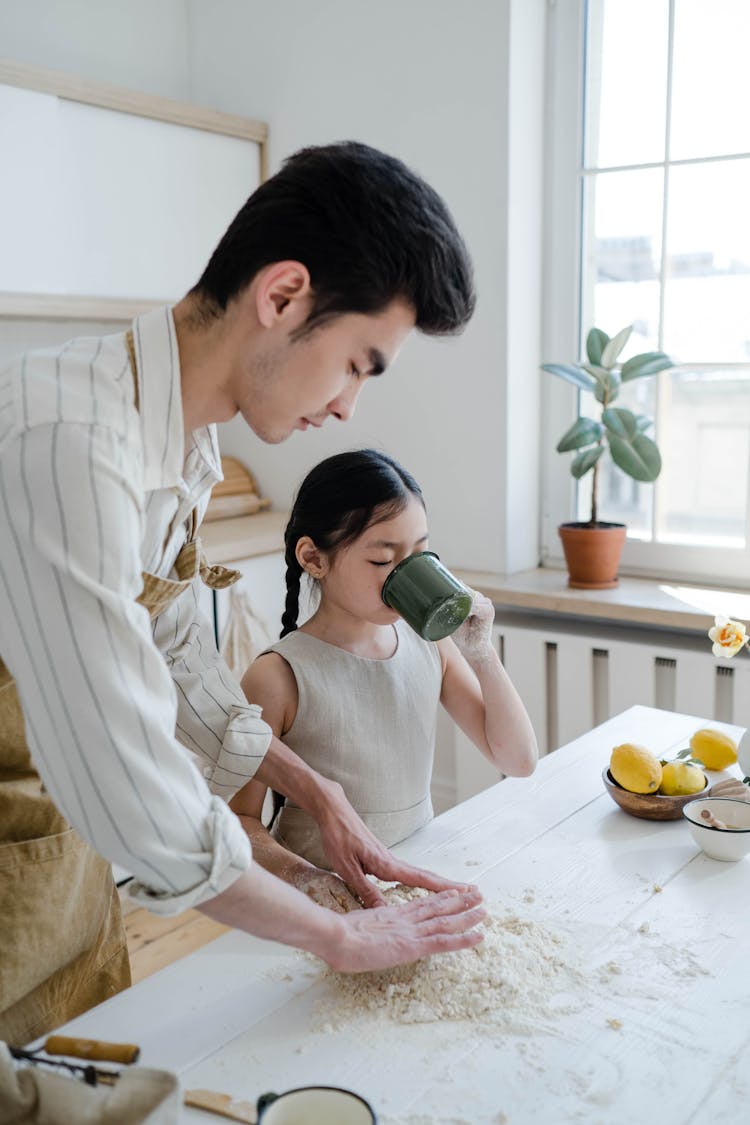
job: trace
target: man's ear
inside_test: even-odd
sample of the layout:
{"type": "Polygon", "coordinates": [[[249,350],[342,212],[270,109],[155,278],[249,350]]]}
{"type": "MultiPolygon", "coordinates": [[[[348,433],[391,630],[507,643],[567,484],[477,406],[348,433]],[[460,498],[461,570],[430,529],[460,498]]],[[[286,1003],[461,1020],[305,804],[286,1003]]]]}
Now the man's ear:
{"type": "Polygon", "coordinates": [[[309,536],[304,536],[298,540],[295,550],[295,555],[301,568],[314,579],[319,580],[325,577],[329,569],[327,557],[324,552],[320,551],[309,536]]]}
{"type": "Polygon", "coordinates": [[[286,260],[270,264],[260,271],[255,289],[255,296],[258,319],[263,326],[270,329],[282,316],[288,318],[291,313],[300,317],[300,322],[307,317],[311,300],[311,285],[309,272],[302,262],[291,260],[286,260]]]}

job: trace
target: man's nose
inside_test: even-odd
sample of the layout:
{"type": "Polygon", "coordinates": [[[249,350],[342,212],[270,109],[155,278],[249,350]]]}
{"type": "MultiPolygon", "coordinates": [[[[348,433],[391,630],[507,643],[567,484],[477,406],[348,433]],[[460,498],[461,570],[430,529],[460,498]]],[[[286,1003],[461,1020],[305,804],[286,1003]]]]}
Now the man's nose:
{"type": "Polygon", "coordinates": [[[336,397],[329,405],[329,412],[341,421],[345,422],[351,419],[355,411],[356,403],[363,384],[359,382],[357,382],[336,397]]]}

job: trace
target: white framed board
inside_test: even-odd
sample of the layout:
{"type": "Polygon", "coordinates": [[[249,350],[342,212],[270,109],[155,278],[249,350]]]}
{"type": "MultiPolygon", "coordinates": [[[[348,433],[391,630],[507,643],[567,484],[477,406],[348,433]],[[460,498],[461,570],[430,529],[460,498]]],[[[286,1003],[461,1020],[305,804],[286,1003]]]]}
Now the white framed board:
{"type": "Polygon", "coordinates": [[[125,320],[150,307],[176,301],[196,282],[218,240],[241,205],[266,176],[268,128],[262,122],[76,78],[15,62],[0,61],[0,148],[3,170],[0,180],[0,317],[125,320]]]}

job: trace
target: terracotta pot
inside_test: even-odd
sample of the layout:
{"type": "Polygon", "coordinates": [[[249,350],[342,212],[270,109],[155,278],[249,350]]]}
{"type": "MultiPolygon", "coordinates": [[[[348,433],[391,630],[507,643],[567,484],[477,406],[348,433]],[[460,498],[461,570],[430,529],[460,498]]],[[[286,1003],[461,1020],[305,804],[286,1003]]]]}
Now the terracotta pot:
{"type": "Polygon", "coordinates": [[[559,525],[558,530],[562,543],[569,576],[568,585],[573,588],[590,589],[603,589],[615,587],[618,583],[617,575],[620,558],[626,535],[626,528],[624,524],[600,522],[594,525],[576,522],[559,525]]]}

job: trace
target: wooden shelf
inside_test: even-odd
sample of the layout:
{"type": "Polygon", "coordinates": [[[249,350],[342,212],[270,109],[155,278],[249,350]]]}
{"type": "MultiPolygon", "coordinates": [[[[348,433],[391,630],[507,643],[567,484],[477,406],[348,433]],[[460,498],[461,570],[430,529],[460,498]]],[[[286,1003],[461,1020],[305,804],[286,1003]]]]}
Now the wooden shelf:
{"type": "Polygon", "coordinates": [[[251,515],[205,522],[201,525],[199,533],[205,553],[210,563],[224,565],[242,560],[284,551],[284,530],[288,521],[288,512],[262,511],[251,515]]]}

